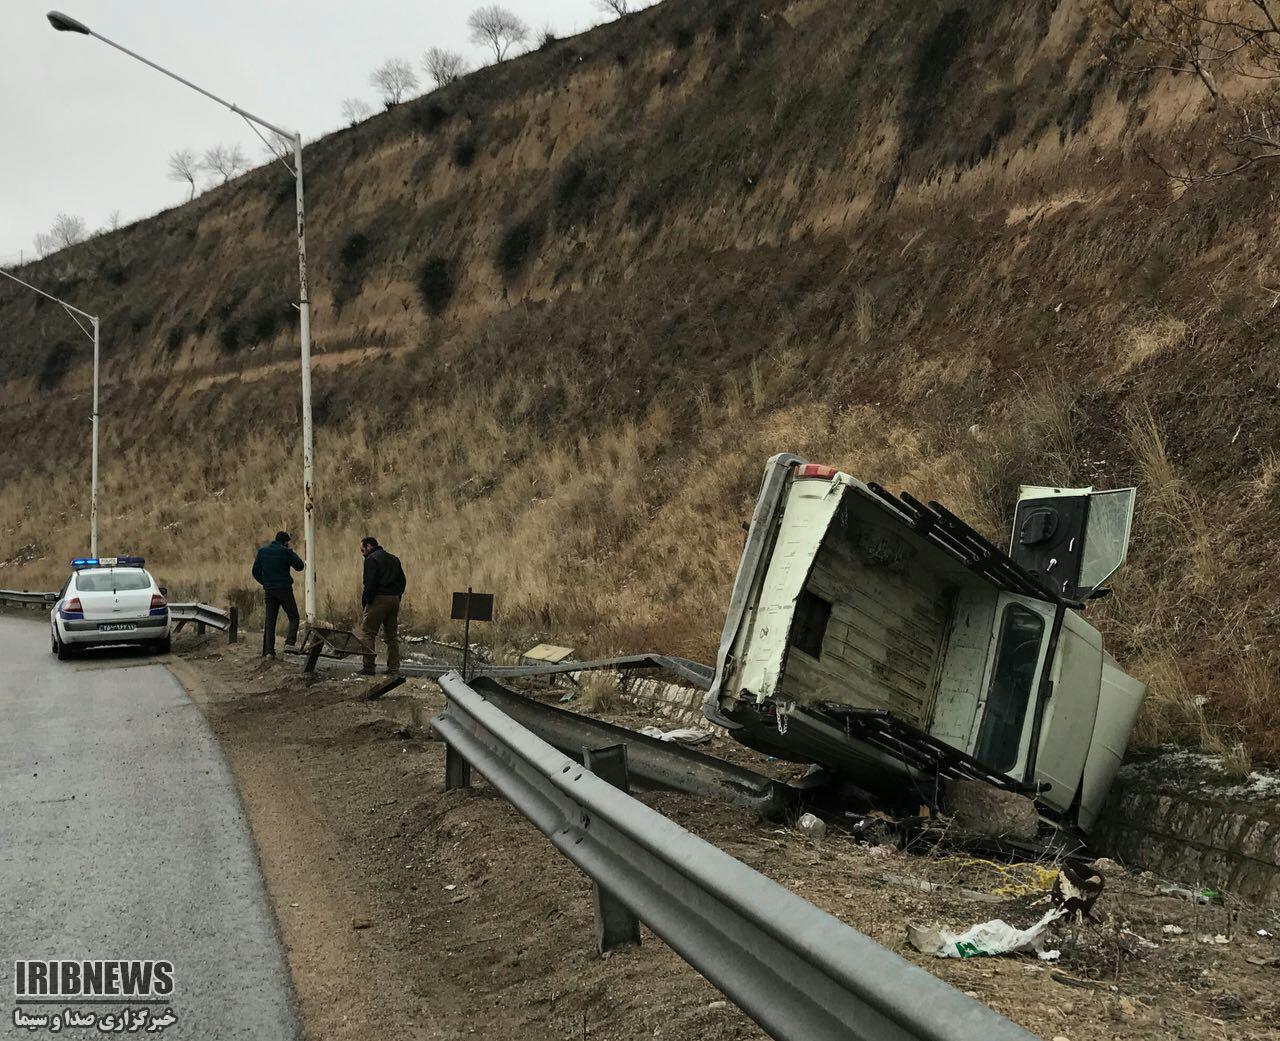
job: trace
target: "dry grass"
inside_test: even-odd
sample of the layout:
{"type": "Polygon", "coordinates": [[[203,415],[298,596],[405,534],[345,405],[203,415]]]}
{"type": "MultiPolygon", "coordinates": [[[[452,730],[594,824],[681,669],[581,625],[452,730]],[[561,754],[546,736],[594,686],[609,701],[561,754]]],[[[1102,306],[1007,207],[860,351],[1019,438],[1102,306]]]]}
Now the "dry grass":
{"type": "Polygon", "coordinates": [[[854,324],[856,336],[859,343],[864,344],[869,343],[875,330],[875,309],[874,298],[870,290],[866,286],[861,286],[856,290],[854,300],[854,324]]]}
{"type": "Polygon", "coordinates": [[[1185,340],[1188,328],[1186,322],[1169,316],[1160,316],[1149,321],[1129,328],[1121,336],[1118,347],[1117,368],[1120,373],[1126,373],[1162,355],[1181,344],[1185,340]]]}
{"type": "Polygon", "coordinates": [[[601,713],[616,711],[622,705],[622,700],[618,676],[610,672],[592,672],[582,675],[580,683],[580,692],[575,705],[588,712],[601,713]]]}

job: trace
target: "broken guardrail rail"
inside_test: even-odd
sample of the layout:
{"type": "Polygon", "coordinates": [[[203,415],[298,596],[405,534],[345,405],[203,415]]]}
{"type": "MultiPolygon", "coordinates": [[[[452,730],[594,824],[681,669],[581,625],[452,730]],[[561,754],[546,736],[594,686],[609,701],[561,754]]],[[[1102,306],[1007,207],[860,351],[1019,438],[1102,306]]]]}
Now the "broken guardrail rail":
{"type": "Polygon", "coordinates": [[[177,623],[178,631],[187,624],[194,624],[201,635],[208,627],[227,632],[229,644],[237,642],[238,636],[238,608],[232,605],[227,611],[204,603],[169,603],[169,611],[171,620],[177,623]]]}
{"type": "Polygon", "coordinates": [[[1034,1035],[885,948],[626,794],[625,752],[613,749],[586,750],[587,764],[596,763],[599,774],[573,761],[488,702],[453,672],[440,679],[448,704],[431,725],[446,742],[446,789],[467,787],[473,766],[596,884],[596,942],[601,951],[638,941],[640,920],[778,1041],[954,1041],[958,1038],[981,1038],[985,1041],[1033,1041],[1034,1035]],[[601,778],[613,774],[619,787],[601,778]]]}
{"type": "Polygon", "coordinates": [[[580,763],[586,749],[625,745],[630,779],[641,787],[680,791],[719,799],[747,808],[765,820],[783,820],[798,815],[805,790],[716,757],[578,713],[548,705],[510,689],[487,677],[476,677],[469,682],[472,689],[542,739],[580,763]]]}

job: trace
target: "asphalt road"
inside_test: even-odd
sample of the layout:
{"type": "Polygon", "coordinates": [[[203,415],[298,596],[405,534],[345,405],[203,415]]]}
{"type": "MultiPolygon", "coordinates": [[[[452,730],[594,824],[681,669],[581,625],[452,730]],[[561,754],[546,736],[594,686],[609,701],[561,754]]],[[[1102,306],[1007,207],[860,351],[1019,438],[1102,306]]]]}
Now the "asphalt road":
{"type": "MultiPolygon", "coordinates": [[[[300,1036],[286,963],[234,781],[204,718],[166,668],[133,650],[109,651],[62,664],[49,653],[48,622],[0,614],[0,1035],[44,1036],[14,1026],[16,959],[150,959],[172,961],[176,986],[168,1002],[178,1020],[162,1032],[164,1037],[222,1041],[239,1038],[288,1039],[300,1036]]],[[[47,1013],[63,1008],[22,1006],[25,1013],[47,1013]]],[[[99,1030],[63,1030],[64,1035],[89,1037],[99,1030]]],[[[63,1003],[108,1013],[113,1006],[63,1003]]]]}

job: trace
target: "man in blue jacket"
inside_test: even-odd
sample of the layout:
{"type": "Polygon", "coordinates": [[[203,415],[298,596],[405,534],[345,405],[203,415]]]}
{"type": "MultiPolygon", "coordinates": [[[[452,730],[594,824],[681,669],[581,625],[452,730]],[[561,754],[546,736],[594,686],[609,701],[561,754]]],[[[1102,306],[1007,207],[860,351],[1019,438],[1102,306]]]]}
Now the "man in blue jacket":
{"type": "Polygon", "coordinates": [[[264,597],[263,656],[275,657],[275,631],[279,611],[283,609],[289,621],[289,628],[285,646],[293,646],[296,642],[299,625],[299,613],[293,591],[291,571],[303,571],[304,562],[289,546],[291,535],[284,531],[278,531],[273,542],[257,550],[251,575],[263,587],[264,597]]]}

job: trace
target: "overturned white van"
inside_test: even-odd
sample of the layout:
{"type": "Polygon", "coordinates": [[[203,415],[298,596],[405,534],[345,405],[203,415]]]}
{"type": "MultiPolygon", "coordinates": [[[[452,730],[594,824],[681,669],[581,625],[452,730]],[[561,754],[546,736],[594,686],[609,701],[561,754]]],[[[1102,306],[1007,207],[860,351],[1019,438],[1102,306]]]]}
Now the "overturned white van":
{"type": "Polygon", "coordinates": [[[1119,766],[1146,690],[1145,685],[1124,673],[1103,647],[1100,635],[1079,613],[1088,599],[1106,594],[1105,583],[1125,559],[1134,502],[1134,490],[1023,488],[1007,555],[938,503],[925,504],[789,454],[769,461],[737,575],[705,714],[744,744],[783,759],[819,764],[867,793],[945,809],[946,781],[966,777],[1032,796],[1045,820],[1089,831],[1119,766]]]}

